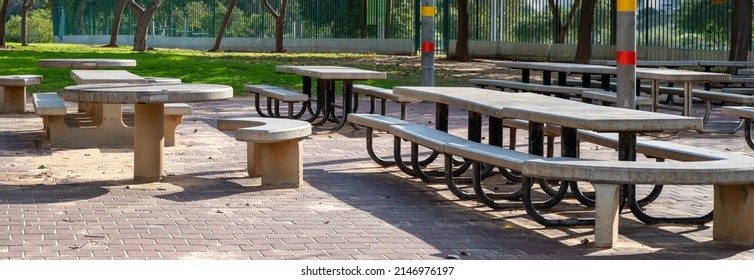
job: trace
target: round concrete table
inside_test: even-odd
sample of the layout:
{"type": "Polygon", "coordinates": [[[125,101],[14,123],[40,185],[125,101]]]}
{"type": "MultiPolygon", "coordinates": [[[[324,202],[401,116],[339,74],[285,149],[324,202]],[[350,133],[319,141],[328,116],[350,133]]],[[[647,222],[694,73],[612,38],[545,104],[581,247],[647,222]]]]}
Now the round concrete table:
{"type": "Polygon", "coordinates": [[[43,77],[39,75],[7,75],[5,76],[0,76],[0,85],[3,89],[0,95],[0,113],[17,113],[22,114],[25,112],[26,92],[26,87],[32,85],[40,85],[43,77]]]}
{"type": "Polygon", "coordinates": [[[43,59],[37,60],[37,67],[56,68],[68,68],[84,70],[93,70],[103,68],[115,68],[136,67],[136,60],[132,59],[103,59],[95,58],[73,59],[66,59],[62,58],[60,59],[43,59]]]}
{"type": "Polygon", "coordinates": [[[161,84],[94,84],[70,86],[65,88],[59,94],[62,98],[70,101],[79,102],[111,104],[134,104],[134,180],[140,182],[153,182],[158,181],[162,178],[164,170],[164,104],[205,101],[227,99],[233,97],[233,91],[230,86],[209,84],[187,84],[183,83],[169,84],[161,84]]]}

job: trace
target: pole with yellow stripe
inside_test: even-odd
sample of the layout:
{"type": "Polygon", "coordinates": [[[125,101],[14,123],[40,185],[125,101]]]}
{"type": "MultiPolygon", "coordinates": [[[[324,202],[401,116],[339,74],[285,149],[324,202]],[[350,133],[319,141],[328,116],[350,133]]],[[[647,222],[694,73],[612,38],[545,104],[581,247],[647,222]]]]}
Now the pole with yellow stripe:
{"type": "Polygon", "coordinates": [[[636,97],[635,93],[636,85],[636,59],[637,61],[635,32],[636,28],[636,0],[617,0],[617,14],[616,45],[617,51],[616,55],[617,67],[617,85],[618,107],[634,109],[636,97]]]}
{"type": "Polygon", "coordinates": [[[434,70],[435,34],[435,21],[434,17],[435,13],[435,9],[434,0],[421,0],[421,28],[422,32],[421,51],[421,86],[434,86],[434,70]]]}
{"type": "MultiPolygon", "coordinates": [[[[636,13],[636,0],[617,0],[616,54],[617,68],[617,106],[629,109],[635,109],[636,91],[636,42],[635,35],[636,13]]],[[[622,161],[636,161],[636,150],[637,138],[635,133],[624,132],[620,132],[618,136],[619,152],[618,158],[622,161]]],[[[612,240],[607,243],[594,243],[598,247],[607,247],[612,245],[612,241],[617,237],[617,233],[607,233],[598,231],[594,240],[612,240]]],[[[627,197],[630,201],[635,201],[635,191],[629,191],[635,189],[635,185],[625,185],[624,187],[627,195],[633,195],[633,197],[627,197]]],[[[595,220],[595,228],[604,228],[612,225],[604,221],[609,219],[595,220]]]]}

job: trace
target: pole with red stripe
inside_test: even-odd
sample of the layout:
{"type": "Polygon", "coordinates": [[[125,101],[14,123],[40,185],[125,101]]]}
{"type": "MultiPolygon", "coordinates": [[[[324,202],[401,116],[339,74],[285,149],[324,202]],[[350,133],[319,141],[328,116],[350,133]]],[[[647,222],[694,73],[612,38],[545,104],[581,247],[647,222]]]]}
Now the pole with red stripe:
{"type": "Polygon", "coordinates": [[[434,20],[435,11],[434,0],[421,0],[421,28],[422,32],[421,53],[421,86],[434,86],[434,73],[435,31],[435,18],[434,20]]]}
{"type": "Polygon", "coordinates": [[[637,61],[635,32],[636,28],[636,0],[617,0],[617,14],[616,43],[617,51],[616,55],[617,67],[617,106],[623,108],[636,109],[636,59],[637,61]]]}

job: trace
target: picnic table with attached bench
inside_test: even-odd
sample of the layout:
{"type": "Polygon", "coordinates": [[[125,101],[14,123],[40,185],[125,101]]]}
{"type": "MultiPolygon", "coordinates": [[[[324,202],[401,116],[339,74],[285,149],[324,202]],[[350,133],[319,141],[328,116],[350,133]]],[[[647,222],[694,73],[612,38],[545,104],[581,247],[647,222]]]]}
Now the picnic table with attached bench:
{"type": "MultiPolygon", "coordinates": [[[[43,118],[46,132],[51,144],[58,147],[89,147],[112,146],[126,146],[134,144],[133,127],[128,125],[123,118],[122,104],[92,103],[91,111],[86,113],[68,113],[64,102],[56,94],[44,93],[36,95],[33,101],[36,114],[43,118]],[[55,99],[60,99],[60,102],[51,102],[55,99]]],[[[103,84],[114,83],[147,84],[149,80],[124,70],[71,70],[71,77],[78,84],[103,84]]],[[[182,121],[183,116],[191,114],[191,106],[184,103],[170,103],[165,105],[165,146],[175,146],[175,130],[182,121]]]]}
{"type": "Polygon", "coordinates": [[[331,129],[336,130],[341,128],[345,125],[348,114],[355,110],[356,105],[353,101],[353,82],[375,79],[386,79],[386,73],[382,72],[358,69],[357,68],[337,66],[298,66],[283,65],[275,67],[277,72],[288,73],[299,75],[303,78],[303,93],[311,97],[312,95],[312,79],[316,79],[317,83],[316,94],[316,112],[311,106],[312,102],[309,102],[308,109],[312,116],[309,120],[315,125],[319,126],[329,121],[337,124],[331,129]],[[343,95],[342,104],[336,104],[336,82],[341,82],[343,95]],[[342,108],[342,113],[339,117],[336,112],[336,108],[342,108]],[[321,120],[316,120],[319,116],[323,116],[321,120]]]}
{"type": "MultiPolygon", "coordinates": [[[[659,184],[715,184],[715,222],[714,239],[747,244],[754,244],[754,222],[750,221],[754,213],[754,203],[743,194],[754,191],[754,162],[749,158],[724,155],[699,151],[694,155],[678,155],[678,159],[697,160],[693,162],[668,161],[662,162],[633,162],[637,148],[636,132],[670,129],[694,130],[702,127],[701,119],[616,108],[596,106],[550,98],[533,98],[524,93],[499,93],[473,88],[403,87],[395,87],[394,92],[399,95],[430,101],[451,104],[460,108],[500,118],[530,119],[530,153],[529,157],[501,148],[483,144],[449,135],[442,137],[426,126],[398,120],[391,121],[376,115],[353,115],[350,119],[362,125],[373,125],[410,141],[450,155],[459,155],[482,163],[524,169],[524,199],[527,211],[536,221],[548,226],[580,225],[595,224],[595,219],[565,220],[551,220],[540,215],[533,206],[544,206],[531,201],[531,177],[593,182],[597,191],[597,226],[595,230],[597,246],[611,247],[617,239],[617,220],[618,190],[620,185],[640,183],[659,184]],[[577,145],[578,129],[619,132],[618,142],[619,160],[595,161],[567,157],[578,156],[577,145]],[[542,123],[561,125],[562,144],[561,159],[542,158],[542,123]],[[535,166],[550,166],[554,169],[542,169],[535,166]],[[549,173],[542,170],[557,170],[549,173]]],[[[648,223],[705,223],[712,219],[712,213],[699,217],[666,218],[650,216],[640,209],[632,186],[627,186],[629,203],[633,213],[641,220],[648,223]]],[[[481,180],[476,170],[474,174],[475,181],[481,180]]],[[[679,149],[678,145],[672,145],[671,149],[679,149]]],[[[475,163],[474,169],[479,170],[479,164],[475,163]]],[[[654,147],[662,147],[657,142],[654,147]]],[[[479,191],[475,182],[475,191],[479,191]]]]}

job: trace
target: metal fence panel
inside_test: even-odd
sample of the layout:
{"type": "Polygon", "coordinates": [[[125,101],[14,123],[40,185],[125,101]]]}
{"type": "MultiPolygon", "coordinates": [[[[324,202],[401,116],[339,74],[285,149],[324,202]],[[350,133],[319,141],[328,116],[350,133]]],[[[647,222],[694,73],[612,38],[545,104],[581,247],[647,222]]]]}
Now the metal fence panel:
{"type": "MultiPolygon", "coordinates": [[[[413,39],[418,43],[418,0],[289,0],[284,34],[285,38],[381,38],[413,39]]],[[[556,5],[551,7],[548,0],[470,0],[470,40],[549,44],[558,43],[576,44],[580,9],[574,12],[571,21],[569,16],[574,0],[553,0],[556,5]]],[[[717,5],[708,0],[637,0],[637,45],[700,50],[728,50],[732,0],[717,5]]],[[[226,11],[228,0],[165,0],[155,17],[150,33],[173,37],[214,37],[226,11]]],[[[55,35],[110,35],[117,0],[58,0],[53,3],[55,35]]],[[[239,0],[224,36],[246,38],[274,38],[275,20],[259,0],[239,0]]],[[[445,51],[449,40],[457,38],[458,0],[436,0],[437,51],[445,51]]],[[[610,45],[614,40],[614,0],[597,0],[594,17],[593,44],[610,45]]],[[[136,22],[132,13],[126,8],[120,26],[119,35],[133,35],[136,22]]],[[[272,6],[278,10],[281,0],[271,0],[272,6]]]]}

